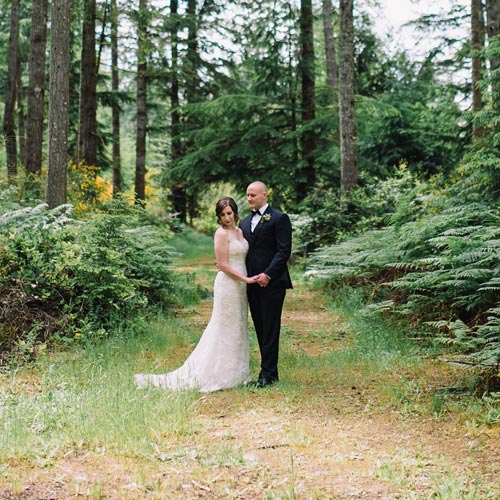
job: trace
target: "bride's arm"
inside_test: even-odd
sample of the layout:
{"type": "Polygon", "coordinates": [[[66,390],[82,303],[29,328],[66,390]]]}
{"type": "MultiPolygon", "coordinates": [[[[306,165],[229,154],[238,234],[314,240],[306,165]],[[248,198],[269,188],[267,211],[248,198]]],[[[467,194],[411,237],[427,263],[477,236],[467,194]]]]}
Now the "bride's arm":
{"type": "Polygon", "coordinates": [[[254,283],[255,279],[252,277],[248,277],[238,272],[228,264],[228,247],[229,239],[225,230],[221,228],[218,228],[214,237],[214,246],[217,268],[218,270],[223,272],[232,278],[247,283],[254,283]]]}

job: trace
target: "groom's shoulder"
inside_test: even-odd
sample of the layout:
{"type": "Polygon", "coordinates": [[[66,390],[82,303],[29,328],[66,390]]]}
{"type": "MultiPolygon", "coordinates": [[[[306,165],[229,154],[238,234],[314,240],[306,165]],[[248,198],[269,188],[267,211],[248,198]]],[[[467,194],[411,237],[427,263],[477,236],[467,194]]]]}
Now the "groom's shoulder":
{"type": "Polygon", "coordinates": [[[273,208],[271,206],[271,214],[276,216],[278,218],[289,218],[287,214],[279,209],[273,208]]]}
{"type": "Polygon", "coordinates": [[[270,211],[275,214],[278,215],[284,215],[284,212],[281,210],[277,208],[271,207],[270,206],[270,211]]]}

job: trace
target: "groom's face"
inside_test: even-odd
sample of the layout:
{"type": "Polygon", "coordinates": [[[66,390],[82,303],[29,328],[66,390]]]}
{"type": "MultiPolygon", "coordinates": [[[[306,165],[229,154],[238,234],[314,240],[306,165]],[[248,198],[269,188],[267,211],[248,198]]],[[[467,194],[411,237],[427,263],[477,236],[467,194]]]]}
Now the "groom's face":
{"type": "Polygon", "coordinates": [[[267,194],[265,190],[258,184],[251,184],[247,189],[247,199],[248,205],[251,210],[259,210],[267,201],[267,194]]]}

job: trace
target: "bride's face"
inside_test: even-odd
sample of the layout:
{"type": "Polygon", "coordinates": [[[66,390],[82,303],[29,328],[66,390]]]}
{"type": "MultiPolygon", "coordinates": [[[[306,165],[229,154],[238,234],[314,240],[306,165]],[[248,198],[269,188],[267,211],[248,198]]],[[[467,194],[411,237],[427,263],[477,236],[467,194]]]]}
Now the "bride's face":
{"type": "Polygon", "coordinates": [[[231,207],[228,204],[222,211],[220,215],[220,222],[223,228],[230,228],[234,227],[235,223],[235,215],[231,207]]]}

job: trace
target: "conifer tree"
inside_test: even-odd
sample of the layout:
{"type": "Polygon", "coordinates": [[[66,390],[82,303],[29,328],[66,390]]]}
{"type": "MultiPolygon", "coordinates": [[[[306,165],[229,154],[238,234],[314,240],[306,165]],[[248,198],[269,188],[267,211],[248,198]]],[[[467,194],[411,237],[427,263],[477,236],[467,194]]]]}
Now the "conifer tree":
{"type": "Polygon", "coordinates": [[[136,109],[137,113],[136,134],[136,158],[135,181],[135,201],[139,204],[144,204],[145,200],[146,149],[147,117],[147,82],[146,78],[147,66],[147,34],[148,20],[147,11],[148,5],[147,0],[140,0],[138,16],[137,37],[138,42],[137,49],[137,92],[136,109]]]}
{"type": "Polygon", "coordinates": [[[314,42],[313,23],[312,0],[301,0],[300,30],[301,44],[301,59],[300,64],[301,70],[302,92],[302,125],[307,130],[302,131],[302,157],[304,165],[304,171],[303,178],[297,187],[298,192],[303,192],[308,190],[314,185],[315,177],[315,160],[314,156],[315,142],[315,134],[313,129],[307,125],[315,118],[315,65],[314,42]]]}
{"type": "Polygon", "coordinates": [[[17,145],[15,123],[16,92],[19,50],[18,48],[19,30],[19,0],[12,0],[10,26],[8,54],[8,64],[3,127],[5,139],[7,158],[7,171],[9,184],[15,184],[17,176],[17,145]]]}
{"type": "Polygon", "coordinates": [[[45,69],[46,57],[47,29],[47,22],[48,0],[34,0],[32,9],[29,66],[28,104],[27,117],[26,160],[26,170],[28,175],[40,177],[42,168],[42,160],[44,125],[45,69]]]}
{"type": "Polygon", "coordinates": [[[50,73],[49,82],[50,89],[49,104],[48,143],[48,167],[46,193],[46,202],[51,209],[66,202],[67,171],[68,153],[68,121],[69,99],[69,37],[70,27],[69,0],[53,0],[51,7],[52,14],[51,21],[50,73]]]}
{"type": "Polygon", "coordinates": [[[84,161],[88,165],[96,165],[97,155],[97,136],[96,123],[97,103],[96,99],[97,83],[96,49],[95,45],[96,15],[96,0],[85,0],[84,5],[84,13],[82,33],[82,44],[80,78],[80,95],[78,143],[78,162],[84,161]]]}
{"type": "Polygon", "coordinates": [[[356,125],[355,120],[354,97],[355,74],[354,67],[354,43],[353,20],[353,0],[340,0],[340,52],[339,79],[340,85],[339,94],[341,154],[341,192],[346,193],[356,186],[358,177],[357,166],[356,139],[356,125]]]}
{"type": "Polygon", "coordinates": [[[113,173],[112,177],[113,181],[113,194],[114,196],[121,191],[121,165],[120,142],[120,115],[121,111],[117,96],[119,89],[118,56],[118,12],[116,0],[111,0],[111,41],[112,85],[113,99],[111,104],[112,110],[112,155],[113,173]]]}

